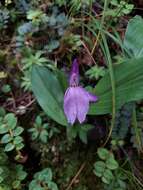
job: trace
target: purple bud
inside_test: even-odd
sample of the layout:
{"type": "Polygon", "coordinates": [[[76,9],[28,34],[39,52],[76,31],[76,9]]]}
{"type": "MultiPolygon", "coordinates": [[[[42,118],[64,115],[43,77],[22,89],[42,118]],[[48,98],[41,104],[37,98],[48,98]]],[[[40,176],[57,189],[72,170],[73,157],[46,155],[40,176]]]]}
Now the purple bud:
{"type": "Polygon", "coordinates": [[[71,70],[69,83],[71,87],[72,86],[78,86],[79,82],[79,67],[77,59],[74,59],[71,70]]]}

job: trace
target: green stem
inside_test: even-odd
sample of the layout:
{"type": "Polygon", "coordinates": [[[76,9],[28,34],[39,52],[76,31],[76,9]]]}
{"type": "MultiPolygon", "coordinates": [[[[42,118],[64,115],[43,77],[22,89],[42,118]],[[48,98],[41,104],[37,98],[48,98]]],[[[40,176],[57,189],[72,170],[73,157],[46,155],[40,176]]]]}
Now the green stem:
{"type": "Polygon", "coordinates": [[[99,31],[98,32],[97,37],[92,50],[91,52],[92,56],[99,40],[101,35],[101,31],[103,27],[105,18],[105,13],[108,6],[108,0],[105,0],[104,5],[103,12],[100,25],[99,27],[99,31]]]}
{"type": "MultiPolygon", "coordinates": [[[[101,32],[102,37],[105,50],[106,54],[106,58],[108,63],[109,72],[111,81],[112,95],[112,114],[111,127],[107,138],[104,144],[104,147],[108,141],[109,140],[112,133],[113,128],[115,123],[116,109],[116,95],[115,86],[114,73],[112,63],[110,51],[109,49],[105,35],[102,33],[101,32]]],[[[105,5],[106,7],[104,8],[105,12],[107,8],[107,0],[105,0],[105,5]]]]}
{"type": "Polygon", "coordinates": [[[143,189],[143,185],[141,181],[139,181],[141,180],[137,178],[134,173],[134,166],[133,168],[134,164],[131,159],[128,155],[126,151],[124,151],[126,150],[122,148],[122,147],[120,147],[123,152],[127,158],[129,165],[129,167],[131,171],[126,170],[120,167],[120,170],[121,168],[124,172],[124,173],[128,174],[132,177],[134,178],[130,180],[134,182],[132,183],[135,183],[135,185],[140,185],[141,189],[143,189]]]}
{"type": "Polygon", "coordinates": [[[104,47],[105,51],[104,50],[105,54],[108,64],[109,72],[111,81],[112,95],[112,114],[111,127],[109,133],[105,142],[103,146],[105,146],[109,140],[112,133],[112,131],[114,127],[115,122],[116,110],[116,95],[115,86],[114,73],[113,69],[111,56],[109,48],[107,42],[105,35],[103,34],[101,29],[103,28],[104,21],[105,17],[105,13],[108,7],[109,0],[105,0],[104,3],[104,8],[103,15],[102,17],[100,26],[99,31],[102,37],[104,47]]]}
{"type": "Polygon", "coordinates": [[[109,72],[111,81],[112,95],[112,114],[111,127],[107,138],[104,144],[104,147],[108,141],[109,140],[112,133],[112,131],[114,127],[115,122],[116,110],[116,95],[115,86],[114,73],[113,69],[112,62],[109,49],[108,46],[105,36],[102,34],[103,43],[105,48],[106,56],[108,64],[109,72]]]}
{"type": "Polygon", "coordinates": [[[83,1],[81,0],[81,16],[82,20],[83,20],[81,24],[82,32],[82,39],[83,37],[85,32],[84,31],[84,16],[83,5],[83,1]]]}

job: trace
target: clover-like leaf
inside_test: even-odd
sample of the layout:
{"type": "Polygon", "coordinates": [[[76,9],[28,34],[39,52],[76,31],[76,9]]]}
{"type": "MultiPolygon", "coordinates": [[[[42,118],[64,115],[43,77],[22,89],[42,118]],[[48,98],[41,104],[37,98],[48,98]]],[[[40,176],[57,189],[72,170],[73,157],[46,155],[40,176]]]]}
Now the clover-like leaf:
{"type": "Polygon", "coordinates": [[[52,190],[58,190],[57,184],[51,181],[48,182],[48,187],[52,190]]]}
{"type": "Polygon", "coordinates": [[[103,148],[98,148],[97,155],[98,153],[99,158],[105,160],[109,157],[110,153],[107,149],[103,148]]]}
{"type": "Polygon", "coordinates": [[[19,189],[20,185],[21,184],[19,180],[14,180],[16,181],[13,181],[12,185],[13,189],[19,189]]]}
{"type": "Polygon", "coordinates": [[[8,129],[14,129],[15,128],[17,123],[17,119],[13,113],[11,113],[7,114],[4,118],[4,119],[7,123],[8,127],[8,129]]]}
{"type": "Polygon", "coordinates": [[[18,136],[25,130],[23,128],[19,126],[18,128],[17,126],[17,128],[13,130],[13,136],[18,136]]]}
{"type": "Polygon", "coordinates": [[[23,142],[23,138],[20,136],[16,136],[14,139],[13,143],[16,145],[22,142],[23,142]]]}
{"type": "Polygon", "coordinates": [[[105,170],[106,166],[104,162],[102,161],[97,161],[94,165],[94,170],[93,171],[96,176],[101,177],[102,177],[103,174],[105,170]]]}
{"type": "Polygon", "coordinates": [[[113,157],[109,157],[106,161],[106,165],[108,169],[113,170],[117,169],[119,167],[118,163],[113,157]]]}
{"type": "Polygon", "coordinates": [[[15,147],[15,145],[11,143],[9,143],[5,146],[4,151],[7,152],[12,151],[15,147]]]}
{"type": "Polygon", "coordinates": [[[106,169],[103,174],[102,181],[107,184],[110,184],[111,182],[114,178],[114,177],[111,170],[107,169],[106,169]]]}
{"type": "Polygon", "coordinates": [[[21,143],[14,145],[16,146],[16,150],[21,150],[24,146],[24,145],[21,141],[21,143]]]}
{"type": "Polygon", "coordinates": [[[0,124],[0,134],[3,134],[8,132],[8,128],[7,128],[6,124],[2,124],[1,126],[0,124]]]}
{"type": "Polygon", "coordinates": [[[9,134],[5,134],[1,139],[1,143],[5,143],[3,144],[8,143],[12,140],[12,136],[9,134]]]}

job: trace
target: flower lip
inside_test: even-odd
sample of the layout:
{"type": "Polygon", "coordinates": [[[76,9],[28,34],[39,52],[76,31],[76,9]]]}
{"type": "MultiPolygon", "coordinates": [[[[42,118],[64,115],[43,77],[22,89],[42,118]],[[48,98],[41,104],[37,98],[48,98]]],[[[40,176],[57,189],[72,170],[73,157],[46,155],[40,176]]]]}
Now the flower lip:
{"type": "Polygon", "coordinates": [[[88,92],[83,88],[80,86],[76,86],[78,87],[69,87],[66,91],[64,98],[64,111],[69,123],[73,125],[76,120],[77,120],[81,123],[83,123],[85,121],[87,113],[88,113],[89,107],[89,103],[92,102],[96,102],[98,98],[94,95],[88,92]]]}

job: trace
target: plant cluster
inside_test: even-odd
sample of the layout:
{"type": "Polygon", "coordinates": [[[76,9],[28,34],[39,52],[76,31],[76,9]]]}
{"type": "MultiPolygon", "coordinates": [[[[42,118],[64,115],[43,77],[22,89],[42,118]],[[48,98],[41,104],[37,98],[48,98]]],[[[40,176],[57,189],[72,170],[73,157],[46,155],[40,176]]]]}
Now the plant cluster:
{"type": "Polygon", "coordinates": [[[60,189],[87,190],[103,189],[118,190],[143,190],[142,171],[143,129],[142,124],[143,111],[142,107],[143,93],[143,20],[141,10],[141,5],[140,1],[110,0],[48,0],[1,0],[0,6],[0,95],[0,190],[26,190],[56,190],[60,189]]]}
{"type": "Polygon", "coordinates": [[[30,182],[29,186],[29,190],[40,190],[38,189],[43,190],[49,189],[52,190],[58,190],[58,188],[56,184],[56,182],[55,184],[52,180],[52,172],[50,168],[46,168],[41,171],[36,173],[35,172],[34,179],[30,182]]]}
{"type": "Polygon", "coordinates": [[[9,190],[14,189],[22,189],[23,184],[23,180],[25,180],[25,179],[27,175],[27,174],[24,170],[22,165],[18,164],[11,163],[8,159],[8,157],[4,151],[2,150],[4,149],[0,149],[0,188],[3,189],[9,190]]]}
{"type": "Polygon", "coordinates": [[[52,138],[54,134],[56,134],[57,132],[57,134],[61,132],[55,127],[54,126],[50,127],[48,123],[42,123],[42,118],[39,116],[37,116],[35,120],[35,122],[32,128],[29,129],[29,133],[31,134],[31,138],[33,141],[36,140],[41,141],[43,143],[47,143],[48,141],[48,139],[52,138]]]}
{"type": "Polygon", "coordinates": [[[126,181],[125,181],[127,178],[125,174],[119,166],[118,162],[115,159],[113,153],[104,148],[99,148],[97,152],[98,155],[100,159],[100,161],[97,161],[94,165],[94,169],[93,171],[96,176],[100,177],[102,181],[105,185],[105,189],[108,189],[108,185],[110,185],[110,189],[121,190],[126,189],[126,181]]]}
{"type": "Polygon", "coordinates": [[[17,119],[13,113],[9,113],[2,117],[0,117],[0,129],[1,141],[0,141],[4,146],[4,151],[7,152],[14,150],[17,152],[17,160],[21,155],[20,150],[23,149],[24,145],[23,141],[23,137],[21,137],[21,135],[24,130],[22,127],[17,125],[17,119]]]}

